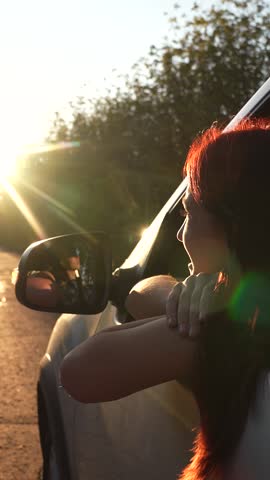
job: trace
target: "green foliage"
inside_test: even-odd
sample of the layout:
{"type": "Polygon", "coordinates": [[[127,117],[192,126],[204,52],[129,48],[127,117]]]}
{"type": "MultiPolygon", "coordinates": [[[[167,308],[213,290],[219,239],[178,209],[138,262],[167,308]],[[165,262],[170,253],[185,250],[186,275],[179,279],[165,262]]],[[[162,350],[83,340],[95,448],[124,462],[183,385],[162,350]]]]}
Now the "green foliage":
{"type": "Polygon", "coordinates": [[[88,197],[83,199],[78,214],[85,210],[83,221],[88,227],[105,221],[109,229],[114,230],[124,226],[147,223],[180,180],[182,164],[191,141],[197,133],[211,125],[213,121],[227,122],[267,78],[270,68],[270,9],[267,0],[223,0],[203,11],[194,2],[192,18],[186,19],[179,5],[174,5],[174,14],[170,19],[168,37],[160,47],[151,46],[148,55],[135,65],[131,75],[127,76],[122,87],[115,88],[102,98],[94,99],[79,98],[72,106],[73,118],[69,124],[57,114],[49,136],[51,142],[80,140],[83,150],[84,162],[76,164],[76,175],[79,176],[79,165],[84,164],[77,182],[84,185],[85,191],[90,188],[88,197]]]}
{"type": "Polygon", "coordinates": [[[63,120],[57,115],[51,138],[55,140],[63,139],[63,133],[71,139],[88,140],[102,150],[109,149],[105,156],[122,165],[130,164],[136,167],[163,165],[172,168],[180,154],[184,153],[194,135],[200,130],[207,127],[215,120],[227,121],[268,76],[270,63],[270,8],[265,0],[255,1],[223,0],[220,5],[215,5],[203,12],[199,10],[199,6],[195,3],[193,7],[194,16],[189,20],[184,19],[180,7],[175,5],[176,16],[170,19],[171,29],[170,39],[161,47],[152,46],[147,57],[141,60],[134,66],[132,75],[126,78],[125,87],[116,89],[114,94],[88,101],[79,97],[77,104],[73,105],[73,119],[70,126],[63,124],[63,120]]]}

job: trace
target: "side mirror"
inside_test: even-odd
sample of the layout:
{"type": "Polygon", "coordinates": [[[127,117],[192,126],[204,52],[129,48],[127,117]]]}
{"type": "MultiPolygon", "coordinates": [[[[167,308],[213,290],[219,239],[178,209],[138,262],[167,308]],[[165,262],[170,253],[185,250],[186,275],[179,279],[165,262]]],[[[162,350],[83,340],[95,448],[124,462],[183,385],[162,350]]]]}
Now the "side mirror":
{"type": "Polygon", "coordinates": [[[109,242],[105,234],[100,232],[85,234],[75,234],[65,235],[44,240],[31,244],[25,251],[20,260],[15,287],[16,296],[19,302],[32,309],[49,312],[68,313],[93,314],[103,311],[107,304],[109,297],[112,273],[111,252],[109,242]]]}

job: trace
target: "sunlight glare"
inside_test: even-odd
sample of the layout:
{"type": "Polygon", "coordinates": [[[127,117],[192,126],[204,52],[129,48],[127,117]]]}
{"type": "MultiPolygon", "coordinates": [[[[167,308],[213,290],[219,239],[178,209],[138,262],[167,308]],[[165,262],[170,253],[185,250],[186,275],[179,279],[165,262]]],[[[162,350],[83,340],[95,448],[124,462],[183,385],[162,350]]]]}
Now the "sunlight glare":
{"type": "Polygon", "coordinates": [[[9,179],[15,176],[17,172],[17,160],[19,152],[19,146],[14,145],[14,142],[8,142],[5,146],[5,144],[1,146],[0,169],[0,179],[9,179]]]}
{"type": "Polygon", "coordinates": [[[144,229],[143,227],[140,233],[141,238],[146,236],[148,229],[148,227],[144,227],[144,229]]]}
{"type": "Polygon", "coordinates": [[[20,211],[39,239],[43,239],[47,237],[46,232],[39,221],[24,200],[16,190],[14,186],[6,179],[2,177],[0,179],[0,183],[3,188],[7,193],[20,211]]]}

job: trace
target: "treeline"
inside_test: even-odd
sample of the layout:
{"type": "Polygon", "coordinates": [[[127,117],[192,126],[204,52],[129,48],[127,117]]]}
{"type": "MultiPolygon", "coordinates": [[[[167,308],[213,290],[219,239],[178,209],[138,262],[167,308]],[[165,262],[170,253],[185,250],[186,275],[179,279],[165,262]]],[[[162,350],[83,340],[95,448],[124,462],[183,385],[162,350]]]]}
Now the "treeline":
{"type": "Polygon", "coordinates": [[[174,15],[169,21],[168,37],[161,46],[151,46],[149,53],[135,65],[130,75],[126,76],[120,87],[112,87],[104,97],[96,99],[78,98],[72,105],[73,118],[69,123],[57,112],[47,142],[57,145],[61,142],[73,142],[74,147],[47,153],[31,171],[40,187],[69,208],[77,222],[87,229],[102,228],[114,234],[123,234],[122,252],[132,243],[142,227],[147,224],[180,181],[183,162],[189,146],[194,136],[217,120],[225,124],[269,76],[270,66],[270,8],[267,0],[223,0],[203,11],[194,3],[192,18],[186,18],[179,6],[175,5],[174,15]],[[127,231],[131,235],[127,244],[127,231]]]}

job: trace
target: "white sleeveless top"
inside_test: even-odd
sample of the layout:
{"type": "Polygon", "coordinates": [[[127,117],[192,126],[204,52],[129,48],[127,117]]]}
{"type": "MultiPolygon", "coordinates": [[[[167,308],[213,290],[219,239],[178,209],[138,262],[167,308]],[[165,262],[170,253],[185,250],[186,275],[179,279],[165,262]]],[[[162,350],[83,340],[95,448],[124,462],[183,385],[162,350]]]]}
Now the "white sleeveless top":
{"type": "Polygon", "coordinates": [[[250,412],[246,426],[239,445],[225,475],[224,480],[270,480],[270,371],[261,377],[257,390],[256,399],[254,407],[250,412]]]}

